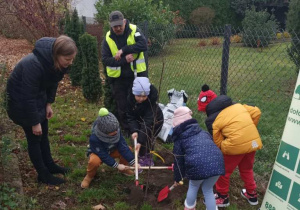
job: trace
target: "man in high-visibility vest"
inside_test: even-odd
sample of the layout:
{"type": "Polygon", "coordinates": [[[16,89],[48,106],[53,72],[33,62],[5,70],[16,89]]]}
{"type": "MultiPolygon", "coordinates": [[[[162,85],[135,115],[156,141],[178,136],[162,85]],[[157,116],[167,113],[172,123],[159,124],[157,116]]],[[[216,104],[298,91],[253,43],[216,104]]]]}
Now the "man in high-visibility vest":
{"type": "Polygon", "coordinates": [[[118,117],[122,127],[126,133],[128,130],[128,125],[126,119],[126,113],[125,115],[127,97],[132,87],[135,75],[144,77],[148,77],[144,53],[147,49],[147,43],[146,39],[138,27],[127,20],[120,11],[112,11],[109,16],[110,31],[107,32],[102,44],[102,61],[105,66],[105,71],[111,87],[113,97],[117,105],[118,117]]]}

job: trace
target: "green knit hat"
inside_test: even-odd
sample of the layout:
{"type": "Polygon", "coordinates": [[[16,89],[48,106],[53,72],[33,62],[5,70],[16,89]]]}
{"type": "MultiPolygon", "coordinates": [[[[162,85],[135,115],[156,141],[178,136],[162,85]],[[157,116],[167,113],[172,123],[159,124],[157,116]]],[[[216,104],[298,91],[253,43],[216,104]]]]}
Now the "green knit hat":
{"type": "Polygon", "coordinates": [[[98,117],[96,121],[97,121],[97,128],[103,133],[107,134],[118,130],[119,128],[119,123],[116,117],[110,112],[105,108],[101,108],[99,111],[98,117]]]}

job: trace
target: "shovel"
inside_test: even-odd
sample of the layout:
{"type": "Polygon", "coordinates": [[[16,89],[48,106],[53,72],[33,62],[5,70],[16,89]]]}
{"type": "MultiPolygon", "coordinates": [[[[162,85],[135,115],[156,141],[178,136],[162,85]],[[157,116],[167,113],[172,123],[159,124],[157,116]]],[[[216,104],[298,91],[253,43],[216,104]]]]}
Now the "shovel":
{"type": "Polygon", "coordinates": [[[170,188],[167,186],[162,189],[159,193],[157,201],[160,202],[168,197],[169,192],[171,192],[176,186],[174,183],[170,188]]]}
{"type": "MultiPolygon", "coordinates": [[[[142,166],[137,169],[147,169],[152,170],[150,169],[160,170],[162,169],[171,170],[173,171],[174,164],[170,165],[172,166],[142,166]]],[[[131,169],[135,169],[135,167],[131,166],[126,166],[126,168],[131,169]]]]}
{"type": "Polygon", "coordinates": [[[138,152],[140,152],[136,150],[137,143],[137,139],[135,137],[134,142],[135,157],[135,183],[137,187],[139,185],[138,176],[138,152]]]}
{"type": "MultiPolygon", "coordinates": [[[[159,193],[157,201],[160,202],[168,197],[168,195],[176,186],[175,182],[170,188],[167,186],[162,189],[159,193]]],[[[180,180],[179,185],[183,185],[183,182],[181,181],[180,180]]]]}

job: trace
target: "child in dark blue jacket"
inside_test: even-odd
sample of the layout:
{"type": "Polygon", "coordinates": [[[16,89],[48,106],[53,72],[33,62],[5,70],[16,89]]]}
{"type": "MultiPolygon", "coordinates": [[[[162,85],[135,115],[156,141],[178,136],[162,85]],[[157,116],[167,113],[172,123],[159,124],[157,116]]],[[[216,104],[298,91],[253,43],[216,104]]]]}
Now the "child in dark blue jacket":
{"type": "Polygon", "coordinates": [[[196,204],[197,194],[200,187],[201,186],[204,197],[207,210],[216,210],[217,208],[213,191],[213,187],[220,175],[224,175],[225,172],[223,156],[221,151],[214,143],[210,134],[199,127],[197,120],[193,119],[191,110],[187,107],[179,107],[174,111],[173,124],[174,130],[172,135],[172,139],[174,143],[173,153],[175,158],[174,163],[174,178],[176,186],[185,176],[189,181],[189,186],[186,199],[184,204],[185,206],[185,210],[195,210],[196,204]]]}
{"type": "Polygon", "coordinates": [[[88,188],[92,180],[96,174],[98,167],[103,163],[107,164],[107,165],[118,169],[122,173],[128,176],[134,175],[134,171],[127,169],[125,165],[128,165],[128,161],[131,166],[135,164],[134,156],[121,133],[119,127],[119,123],[116,117],[105,108],[101,108],[99,112],[99,116],[94,123],[92,129],[92,134],[90,137],[89,142],[90,146],[89,151],[89,160],[87,170],[87,174],[81,184],[81,188],[88,188]],[[119,163],[115,161],[115,158],[119,158],[119,163]]]}

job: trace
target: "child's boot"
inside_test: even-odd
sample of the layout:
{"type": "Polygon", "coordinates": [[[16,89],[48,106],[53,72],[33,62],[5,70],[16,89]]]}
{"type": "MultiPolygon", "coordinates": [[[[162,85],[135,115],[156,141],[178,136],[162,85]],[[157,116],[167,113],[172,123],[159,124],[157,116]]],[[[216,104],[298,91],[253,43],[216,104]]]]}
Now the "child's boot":
{"type": "Polygon", "coordinates": [[[184,210],[196,210],[196,200],[195,203],[191,206],[189,206],[186,201],[185,199],[184,206],[185,206],[184,210]]]}
{"type": "Polygon", "coordinates": [[[92,170],[88,170],[87,173],[87,174],[81,183],[81,188],[85,188],[84,189],[88,188],[91,182],[96,174],[97,170],[98,167],[94,168],[92,170]]]}
{"type": "Polygon", "coordinates": [[[81,183],[81,188],[85,188],[84,189],[88,188],[90,184],[94,177],[91,177],[87,174],[81,183]]]}

